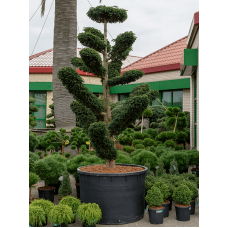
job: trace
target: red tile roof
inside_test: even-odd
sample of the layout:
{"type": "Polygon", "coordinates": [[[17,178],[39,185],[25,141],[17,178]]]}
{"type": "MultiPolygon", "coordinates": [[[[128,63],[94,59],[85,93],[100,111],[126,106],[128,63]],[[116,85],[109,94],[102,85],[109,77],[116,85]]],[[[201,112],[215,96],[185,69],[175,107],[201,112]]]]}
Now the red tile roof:
{"type": "Polygon", "coordinates": [[[170,70],[174,70],[174,69],[179,67],[180,62],[183,51],[186,47],[186,44],[187,36],[184,37],[158,50],[148,55],[129,65],[123,68],[122,67],[122,72],[134,69],[144,69],[145,73],[150,73],[160,71],[166,71],[166,68],[170,70]]]}

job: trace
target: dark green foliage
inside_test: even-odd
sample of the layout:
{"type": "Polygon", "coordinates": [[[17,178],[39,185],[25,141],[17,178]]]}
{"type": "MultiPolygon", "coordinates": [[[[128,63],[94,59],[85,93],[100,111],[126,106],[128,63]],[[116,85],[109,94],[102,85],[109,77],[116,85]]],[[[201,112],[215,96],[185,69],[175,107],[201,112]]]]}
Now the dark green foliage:
{"type": "Polygon", "coordinates": [[[152,176],[148,171],[148,173],[145,180],[145,188],[147,192],[149,189],[151,189],[151,188],[155,182],[156,181],[156,177],[152,176]]]}
{"type": "Polygon", "coordinates": [[[187,181],[183,183],[191,190],[193,194],[192,193],[192,198],[190,199],[194,200],[198,197],[199,193],[198,195],[198,190],[195,185],[195,184],[190,181],[187,181]]]}
{"type": "Polygon", "coordinates": [[[150,146],[146,147],[146,150],[153,152],[155,152],[155,148],[157,147],[154,146],[150,146]]]}
{"type": "Polygon", "coordinates": [[[163,145],[163,142],[161,141],[156,141],[156,146],[163,145]]]}
{"type": "Polygon", "coordinates": [[[42,153],[42,151],[37,152],[38,155],[40,156],[42,153]]]}
{"type": "Polygon", "coordinates": [[[111,160],[115,160],[117,156],[117,152],[113,145],[113,143],[109,137],[108,136],[108,130],[105,123],[103,122],[97,122],[99,123],[95,123],[91,124],[89,130],[88,129],[89,135],[88,133],[90,140],[91,138],[92,146],[95,150],[97,155],[102,159],[111,160]]]}
{"type": "Polygon", "coordinates": [[[155,145],[155,141],[154,140],[149,138],[145,138],[143,142],[143,144],[145,147],[150,146],[151,146],[155,145]]]}
{"type": "Polygon", "coordinates": [[[164,144],[167,148],[168,147],[175,148],[176,145],[174,141],[170,140],[166,140],[164,144]]]}
{"type": "Polygon", "coordinates": [[[68,158],[72,155],[69,153],[65,153],[65,157],[68,158]]]}
{"type": "Polygon", "coordinates": [[[150,135],[144,131],[147,131],[145,130],[144,129],[142,133],[143,135],[144,140],[146,138],[150,138],[150,135]]]}
{"type": "Polygon", "coordinates": [[[175,148],[176,151],[181,150],[183,150],[183,146],[177,145],[175,148]]]}
{"type": "Polygon", "coordinates": [[[163,203],[170,195],[170,193],[168,185],[166,184],[162,181],[156,181],[153,186],[154,187],[160,188],[159,189],[161,192],[163,196],[163,203]]]}
{"type": "Polygon", "coordinates": [[[56,152],[52,152],[51,155],[58,155],[58,153],[56,152]]]}
{"type": "Polygon", "coordinates": [[[82,204],[81,203],[80,199],[75,198],[75,197],[70,196],[66,196],[64,197],[63,197],[59,203],[59,205],[66,205],[70,207],[71,207],[71,208],[73,212],[73,214],[76,214],[77,212],[78,207],[82,204]]]}
{"type": "Polygon", "coordinates": [[[36,117],[33,115],[32,114],[32,113],[40,111],[39,110],[37,107],[37,106],[31,104],[35,102],[35,99],[31,97],[29,97],[29,129],[30,129],[34,128],[37,124],[37,122],[35,122],[36,117]]]}
{"type": "Polygon", "coordinates": [[[34,152],[30,152],[29,150],[29,158],[35,161],[39,160],[41,158],[34,152]]]}
{"type": "MultiPolygon", "coordinates": [[[[140,131],[141,130],[141,126],[138,126],[133,129],[136,131],[140,131]]],[[[145,125],[144,127],[143,125],[143,129],[146,129],[145,125]]]]}
{"type": "Polygon", "coordinates": [[[157,145],[159,146],[155,147],[154,153],[156,154],[158,158],[164,153],[170,151],[174,151],[173,148],[168,148],[170,147],[166,148],[168,147],[161,145],[157,145]]]}
{"type": "Polygon", "coordinates": [[[142,151],[146,150],[144,149],[138,149],[134,151],[130,154],[130,157],[133,157],[138,154],[142,151]]]}
{"type": "Polygon", "coordinates": [[[29,225],[31,225],[33,227],[37,227],[37,226],[41,227],[46,223],[46,219],[44,210],[41,207],[37,206],[29,206],[29,225]]]}
{"type": "Polygon", "coordinates": [[[192,194],[193,194],[191,190],[184,184],[183,184],[179,186],[175,189],[172,197],[174,201],[175,201],[179,204],[183,205],[187,205],[190,204],[192,198],[192,194]]]}
{"type": "Polygon", "coordinates": [[[114,61],[112,61],[108,66],[108,78],[111,79],[115,77],[119,77],[120,75],[122,65],[122,61],[118,60],[114,61]]]}
{"type": "MultiPolygon", "coordinates": [[[[158,141],[160,141],[164,142],[168,139],[166,133],[167,132],[162,132],[158,135],[158,139],[157,137],[158,141]]],[[[156,141],[156,138],[155,139],[156,141]]]]}
{"type": "Polygon", "coordinates": [[[63,181],[62,179],[60,187],[58,191],[58,195],[61,197],[67,196],[72,194],[72,189],[70,181],[69,173],[65,170],[62,175],[63,175],[63,181]]]}
{"type": "Polygon", "coordinates": [[[37,137],[30,131],[29,132],[29,151],[30,151],[34,152],[37,147],[38,147],[39,143],[39,141],[37,137]]]}
{"type": "Polygon", "coordinates": [[[117,7],[109,7],[102,5],[104,6],[91,7],[87,13],[87,16],[92,20],[97,22],[98,23],[105,23],[103,22],[111,23],[124,22],[127,18],[127,13],[125,9],[120,9],[117,7]]]}
{"type": "Polygon", "coordinates": [[[137,149],[144,149],[145,148],[143,144],[136,144],[135,147],[137,149]]]}
{"type": "Polygon", "coordinates": [[[42,208],[44,210],[46,218],[47,218],[49,211],[54,207],[54,203],[48,200],[46,200],[42,198],[41,199],[35,200],[31,202],[30,207],[36,206],[37,208],[37,206],[42,208]]]}
{"type": "Polygon", "coordinates": [[[51,156],[48,156],[35,162],[35,171],[38,176],[47,183],[55,184],[59,182],[58,178],[61,176],[66,166],[64,163],[59,162],[51,156]]]}
{"type": "Polygon", "coordinates": [[[152,171],[156,169],[155,168],[158,164],[158,159],[156,155],[152,152],[144,150],[142,150],[142,151],[138,153],[134,156],[132,158],[133,160],[136,164],[144,166],[146,163],[147,162],[149,163],[150,167],[150,168],[152,171]]]}
{"type": "Polygon", "coordinates": [[[77,213],[78,217],[83,224],[84,222],[87,226],[91,226],[94,225],[100,221],[102,217],[102,213],[100,208],[98,204],[92,203],[93,204],[89,203],[88,204],[82,203],[78,208],[77,213]]]}
{"type": "Polygon", "coordinates": [[[33,172],[29,172],[29,188],[31,189],[33,186],[35,184],[39,181],[39,177],[34,173],[33,172]]]}
{"type": "Polygon", "coordinates": [[[179,175],[178,164],[175,159],[175,156],[173,160],[173,161],[170,162],[170,166],[169,173],[171,175],[179,175]]]}
{"type": "Polygon", "coordinates": [[[188,150],[190,151],[186,151],[188,155],[190,160],[189,161],[189,165],[193,166],[194,164],[197,168],[199,165],[199,151],[195,150],[188,150]]]}
{"type": "Polygon", "coordinates": [[[35,161],[33,159],[29,158],[29,172],[35,172],[35,161]]]}
{"type": "Polygon", "coordinates": [[[66,205],[62,205],[58,204],[60,205],[55,205],[50,211],[48,215],[48,220],[51,222],[49,223],[61,225],[63,223],[65,223],[67,225],[72,222],[75,218],[73,214],[72,208],[66,205]]]}
{"type": "Polygon", "coordinates": [[[188,111],[184,111],[185,116],[186,118],[187,124],[187,128],[190,128],[190,112],[188,111]]]}
{"type": "Polygon", "coordinates": [[[121,164],[133,164],[132,160],[128,155],[122,154],[118,154],[117,158],[115,162],[121,164]]]}
{"type": "Polygon", "coordinates": [[[160,160],[159,159],[158,164],[159,167],[156,171],[156,177],[163,176],[165,173],[166,175],[166,170],[164,169],[164,165],[162,161],[160,160]]]}
{"type": "Polygon", "coordinates": [[[142,77],[144,74],[144,72],[140,70],[129,70],[131,71],[127,71],[122,74],[122,76],[120,76],[114,77],[108,80],[108,86],[113,87],[111,86],[122,85],[127,84],[135,81],[142,77]]]}
{"type": "Polygon", "coordinates": [[[149,134],[151,139],[155,139],[155,138],[158,134],[158,133],[157,129],[153,129],[149,128],[149,129],[143,131],[147,131],[145,132],[149,134]]]}
{"type": "Polygon", "coordinates": [[[123,148],[123,152],[124,151],[128,153],[131,153],[136,150],[134,147],[130,146],[124,146],[123,148]]]}
{"type": "Polygon", "coordinates": [[[171,131],[167,131],[165,132],[166,134],[166,138],[169,140],[175,140],[177,136],[176,134],[171,131]]]}
{"type": "Polygon", "coordinates": [[[118,139],[120,144],[123,145],[127,145],[131,146],[132,144],[133,138],[127,135],[119,135],[118,139]]]}
{"type": "MultiPolygon", "coordinates": [[[[50,128],[56,128],[55,122],[55,118],[51,118],[53,119],[46,120],[47,125],[48,124],[51,124],[51,127],[50,125],[45,127],[50,128]]],[[[51,114],[50,112],[47,116],[46,114],[46,118],[49,118],[54,117],[54,103],[53,103],[49,105],[50,110],[51,108],[51,114]]],[[[52,99],[53,101],[53,98],[52,99]]]]}
{"type": "MultiPolygon", "coordinates": [[[[144,139],[144,135],[143,134],[139,132],[135,132],[133,135],[133,138],[136,139],[144,139]]],[[[134,144],[133,143],[133,145],[134,145],[134,144]]]]}
{"type": "Polygon", "coordinates": [[[156,119],[161,119],[162,117],[166,117],[165,112],[165,108],[161,105],[155,105],[147,107],[153,112],[153,122],[155,122],[158,120],[156,119]]]}
{"type": "MultiPolygon", "coordinates": [[[[159,124],[155,122],[153,122],[150,124],[150,128],[151,128],[158,131],[157,129],[159,126],[159,124]]],[[[155,135],[155,137],[156,137],[156,136],[155,135]]]]}
{"type": "Polygon", "coordinates": [[[155,187],[153,187],[147,191],[147,195],[146,195],[145,199],[149,206],[150,205],[152,207],[158,207],[162,205],[164,201],[163,199],[164,197],[159,188],[155,187]]]}
{"type": "Polygon", "coordinates": [[[185,132],[182,131],[177,133],[177,137],[176,141],[178,144],[185,143],[188,137],[188,134],[185,132]]]}

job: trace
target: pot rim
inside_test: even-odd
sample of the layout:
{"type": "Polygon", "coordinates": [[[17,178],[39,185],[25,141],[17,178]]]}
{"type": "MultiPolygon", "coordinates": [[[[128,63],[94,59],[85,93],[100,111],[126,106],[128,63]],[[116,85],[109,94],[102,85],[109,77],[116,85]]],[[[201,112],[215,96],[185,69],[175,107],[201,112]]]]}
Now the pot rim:
{"type": "MultiPolygon", "coordinates": [[[[148,171],[147,167],[139,165],[131,164],[123,164],[119,163],[115,165],[131,166],[140,167],[144,168],[144,170],[140,171],[124,173],[97,173],[81,171],[80,168],[90,166],[94,166],[94,165],[90,165],[82,166],[78,168],[77,167],[77,172],[80,174],[96,176],[125,176],[138,175],[146,173],[148,171]]],[[[97,164],[99,165],[103,165],[104,164],[97,164]]],[[[96,165],[97,165],[96,163],[95,166],[96,165]]]]}
{"type": "Polygon", "coordinates": [[[168,199],[169,202],[167,203],[163,203],[162,205],[170,204],[170,202],[168,199]]]}
{"type": "Polygon", "coordinates": [[[159,210],[163,210],[164,209],[164,205],[162,209],[152,209],[148,207],[148,210],[153,210],[154,211],[159,210]]]}
{"type": "Polygon", "coordinates": [[[180,208],[188,208],[192,206],[190,205],[191,206],[187,206],[183,205],[186,207],[182,207],[176,206],[176,204],[173,206],[180,208]]]}

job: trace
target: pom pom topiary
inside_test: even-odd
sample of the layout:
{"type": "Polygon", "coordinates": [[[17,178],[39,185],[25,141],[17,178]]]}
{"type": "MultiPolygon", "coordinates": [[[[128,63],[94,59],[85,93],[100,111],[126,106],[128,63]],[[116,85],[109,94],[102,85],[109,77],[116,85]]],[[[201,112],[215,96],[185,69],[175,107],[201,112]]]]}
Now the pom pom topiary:
{"type": "Polygon", "coordinates": [[[136,144],[135,147],[137,149],[144,149],[144,145],[142,144],[136,144]]]}
{"type": "Polygon", "coordinates": [[[145,199],[149,206],[150,205],[152,207],[158,207],[162,206],[163,202],[164,202],[163,198],[164,198],[159,188],[155,187],[152,187],[151,189],[147,191],[147,195],[146,195],[145,199]]]}
{"type": "Polygon", "coordinates": [[[154,146],[155,145],[155,141],[154,140],[149,138],[145,138],[143,142],[143,144],[145,147],[150,146],[154,146]]]}
{"type": "Polygon", "coordinates": [[[135,146],[137,144],[143,144],[143,141],[139,139],[136,139],[132,141],[133,146],[135,146]]]}
{"type": "Polygon", "coordinates": [[[172,195],[173,200],[177,202],[178,204],[185,205],[189,205],[191,201],[193,192],[184,184],[182,184],[176,188],[173,193],[173,197],[172,195]]]}
{"type": "Polygon", "coordinates": [[[136,150],[134,147],[130,146],[124,146],[123,148],[123,152],[124,151],[128,153],[131,153],[136,150]]]}
{"type": "Polygon", "coordinates": [[[176,145],[174,141],[170,140],[166,140],[164,144],[167,148],[168,147],[175,148],[175,144],[176,145]]]}

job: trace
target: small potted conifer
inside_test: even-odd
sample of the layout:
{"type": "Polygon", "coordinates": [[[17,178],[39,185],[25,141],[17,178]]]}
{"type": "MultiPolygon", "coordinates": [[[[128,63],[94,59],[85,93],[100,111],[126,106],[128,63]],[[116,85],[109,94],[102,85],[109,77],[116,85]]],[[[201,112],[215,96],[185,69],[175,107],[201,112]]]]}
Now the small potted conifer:
{"type": "Polygon", "coordinates": [[[195,185],[195,184],[189,181],[185,182],[186,186],[193,192],[190,204],[191,204],[190,216],[191,215],[195,214],[195,201],[198,196],[198,190],[195,185]]]}
{"type": "Polygon", "coordinates": [[[98,204],[94,203],[84,203],[80,205],[77,210],[77,215],[81,221],[83,227],[96,227],[96,224],[100,221],[102,217],[102,213],[100,208],[98,204]]]}
{"type": "Polygon", "coordinates": [[[34,173],[33,172],[29,172],[29,187],[30,191],[29,198],[29,203],[33,200],[32,197],[32,188],[36,188],[35,187],[34,185],[39,181],[39,177],[34,173]]]}
{"type": "Polygon", "coordinates": [[[31,206],[30,204],[29,209],[29,226],[34,227],[41,227],[46,225],[46,219],[44,210],[42,208],[38,206],[31,206]]]}
{"type": "Polygon", "coordinates": [[[182,184],[175,189],[172,198],[173,196],[173,200],[177,202],[175,205],[176,213],[176,219],[180,221],[189,221],[190,219],[190,213],[191,207],[190,203],[192,198],[192,191],[184,184],[182,184]]]}
{"type": "Polygon", "coordinates": [[[151,189],[147,191],[147,194],[145,198],[147,203],[148,203],[149,207],[149,220],[151,224],[162,224],[163,222],[164,212],[164,208],[162,205],[164,201],[163,196],[159,188],[156,187],[152,187],[151,189]]]}
{"type": "Polygon", "coordinates": [[[71,195],[72,193],[72,188],[70,182],[69,171],[68,173],[66,169],[63,173],[63,177],[60,187],[58,191],[58,194],[61,200],[64,196],[66,196],[71,195]]]}
{"type": "Polygon", "coordinates": [[[70,196],[66,196],[62,198],[59,204],[60,205],[66,205],[72,208],[73,213],[75,217],[76,220],[76,218],[77,210],[80,205],[81,205],[81,201],[75,197],[70,196]]]}
{"type": "Polygon", "coordinates": [[[48,215],[48,219],[54,226],[63,227],[67,227],[70,222],[71,224],[73,220],[74,221],[75,218],[73,214],[72,208],[66,205],[55,205],[50,211],[48,215]]]}

